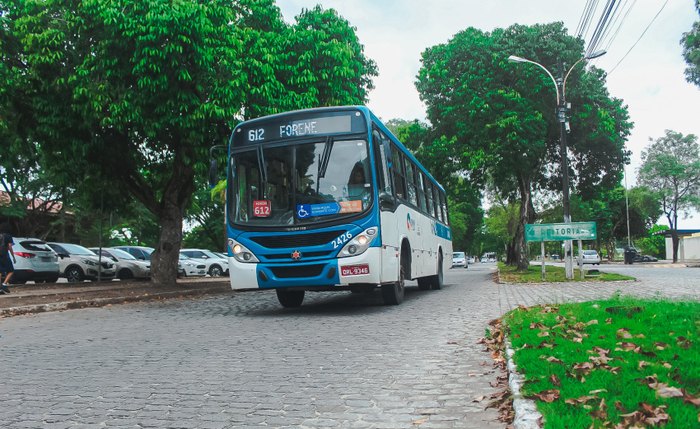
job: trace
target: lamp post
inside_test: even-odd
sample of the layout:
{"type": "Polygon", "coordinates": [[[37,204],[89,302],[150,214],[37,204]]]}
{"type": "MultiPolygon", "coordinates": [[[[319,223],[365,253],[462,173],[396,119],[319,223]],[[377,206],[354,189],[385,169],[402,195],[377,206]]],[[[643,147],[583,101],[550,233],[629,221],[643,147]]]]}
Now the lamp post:
{"type": "MultiPolygon", "coordinates": [[[[564,223],[571,223],[568,166],[568,161],[566,136],[569,130],[569,124],[567,120],[567,114],[569,107],[566,102],[566,82],[573,69],[582,61],[586,59],[593,59],[604,55],[607,51],[601,50],[581,58],[572,65],[564,76],[560,75],[559,79],[555,79],[551,72],[542,65],[534,61],[513,55],[509,56],[508,60],[512,62],[521,62],[533,64],[541,68],[551,79],[556,89],[557,113],[557,118],[560,124],[560,150],[562,173],[563,209],[563,213],[564,223]]],[[[565,252],[564,256],[565,264],[566,277],[569,281],[573,279],[573,266],[572,243],[571,239],[565,242],[565,252]]],[[[563,74],[563,67],[560,72],[563,74]]]]}

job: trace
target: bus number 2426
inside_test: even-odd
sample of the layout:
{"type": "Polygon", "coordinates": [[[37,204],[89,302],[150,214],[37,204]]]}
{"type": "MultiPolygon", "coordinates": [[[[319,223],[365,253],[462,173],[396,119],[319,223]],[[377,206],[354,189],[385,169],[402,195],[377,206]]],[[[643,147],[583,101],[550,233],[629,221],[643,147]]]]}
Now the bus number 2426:
{"type": "Polygon", "coordinates": [[[335,249],[343,245],[352,238],[352,234],[350,232],[346,232],[335,239],[333,241],[333,248],[335,249]]]}

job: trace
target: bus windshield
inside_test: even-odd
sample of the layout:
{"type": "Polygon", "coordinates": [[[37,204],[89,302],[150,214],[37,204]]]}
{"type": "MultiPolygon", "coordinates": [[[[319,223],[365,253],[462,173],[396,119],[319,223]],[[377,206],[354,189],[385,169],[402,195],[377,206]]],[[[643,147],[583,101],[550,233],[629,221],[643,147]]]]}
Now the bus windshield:
{"type": "Polygon", "coordinates": [[[372,202],[372,191],[368,144],[366,140],[344,140],[328,137],[323,140],[304,144],[257,146],[232,154],[229,203],[229,220],[235,224],[270,227],[306,224],[327,221],[367,211],[372,202]]]}

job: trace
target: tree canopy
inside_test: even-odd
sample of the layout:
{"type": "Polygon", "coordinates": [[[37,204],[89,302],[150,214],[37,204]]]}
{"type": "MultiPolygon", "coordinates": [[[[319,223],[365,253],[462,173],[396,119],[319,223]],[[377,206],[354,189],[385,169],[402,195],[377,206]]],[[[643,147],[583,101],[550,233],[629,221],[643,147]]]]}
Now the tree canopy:
{"type": "MultiPolygon", "coordinates": [[[[684,33],[681,42],[683,49],[683,56],[688,66],[685,71],[685,75],[688,82],[694,83],[696,85],[700,86],[700,19],[694,23],[690,31],[684,33]]],[[[700,0],[695,0],[695,6],[700,16],[700,0]]]]}
{"type": "Polygon", "coordinates": [[[666,129],[665,135],[654,140],[650,139],[651,143],[642,153],[642,164],[639,170],[638,177],[639,184],[658,192],[662,211],[666,217],[671,230],[673,245],[673,261],[677,262],[678,242],[677,230],[679,214],[687,215],[691,208],[700,208],[700,147],[697,136],[690,134],[686,135],[666,129]]]}
{"type": "MultiPolygon", "coordinates": [[[[558,90],[548,75],[532,64],[514,64],[507,61],[509,55],[516,55],[541,64],[561,76],[584,56],[583,42],[567,34],[561,23],[530,26],[514,25],[506,29],[497,29],[490,33],[473,28],[469,28],[457,34],[447,43],[428,48],[422,55],[423,64],[418,75],[417,87],[437,136],[449,141],[444,167],[466,175],[472,182],[480,184],[489,179],[503,198],[520,201],[519,226],[510,245],[517,260],[508,262],[524,267],[528,264],[524,241],[524,224],[535,221],[532,191],[554,191],[562,189],[559,142],[559,123],[554,115],[558,90]]],[[[605,74],[596,68],[588,70],[581,66],[572,69],[566,85],[566,100],[572,103],[570,114],[571,131],[568,137],[571,185],[584,198],[592,198],[602,190],[619,184],[623,166],[630,156],[623,144],[631,128],[626,108],[620,100],[610,97],[605,87],[605,74]]]]}
{"type": "Polygon", "coordinates": [[[155,283],[175,280],[177,256],[182,238],[183,217],[195,190],[196,178],[205,175],[209,147],[226,141],[231,129],[240,120],[268,113],[329,104],[355,104],[365,102],[377,67],[365,55],[352,27],[334,11],[317,8],[302,12],[296,25],[285,24],[273,0],[183,0],[176,2],[162,0],[105,2],[97,0],[7,0],[0,9],[2,64],[0,74],[8,83],[0,92],[0,133],[9,141],[38,148],[44,159],[43,167],[65,178],[67,184],[83,193],[101,193],[105,182],[125,199],[135,199],[156,217],[161,229],[152,272],[155,283]]]}

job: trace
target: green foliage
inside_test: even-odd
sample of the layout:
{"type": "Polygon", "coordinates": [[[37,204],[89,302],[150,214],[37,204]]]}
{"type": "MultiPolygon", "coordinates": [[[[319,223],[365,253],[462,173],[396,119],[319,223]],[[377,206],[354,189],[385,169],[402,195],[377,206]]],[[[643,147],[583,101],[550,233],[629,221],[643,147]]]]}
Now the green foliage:
{"type": "MultiPolygon", "coordinates": [[[[160,270],[160,256],[153,262],[154,281],[173,281],[184,216],[191,203],[197,177],[206,177],[209,146],[227,141],[231,129],[240,120],[267,113],[328,104],[358,104],[365,101],[377,66],[365,57],[352,27],[334,12],[317,8],[300,14],[296,27],[285,24],[273,0],[202,0],[119,2],[64,0],[10,0],[0,5],[0,75],[6,83],[0,91],[0,138],[11,143],[10,156],[19,159],[22,148],[32,148],[38,156],[35,164],[63,191],[60,196],[81,195],[64,201],[87,208],[113,204],[125,212],[125,201],[136,201],[152,214],[161,230],[156,248],[163,251],[168,271],[160,270]]],[[[11,167],[3,156],[2,177],[14,184],[18,179],[8,176],[11,167]]]]}
{"type": "MultiPolygon", "coordinates": [[[[510,202],[519,202],[521,209],[509,248],[509,260],[525,266],[524,224],[535,220],[532,191],[561,191],[559,124],[553,112],[556,106],[557,89],[548,75],[532,64],[511,64],[506,59],[511,55],[517,55],[558,70],[561,75],[583,57],[583,41],[567,35],[561,23],[529,26],[514,25],[506,29],[497,29],[490,33],[473,28],[469,28],[455,35],[449,42],[428,48],[422,55],[423,64],[418,75],[417,88],[427,107],[428,118],[433,125],[434,142],[440,142],[439,152],[441,169],[451,176],[464,177],[478,189],[489,179],[500,198],[510,202]]],[[[594,69],[587,71],[580,66],[573,69],[567,83],[566,100],[574,105],[570,112],[571,132],[569,136],[570,172],[571,183],[584,200],[592,198],[603,190],[618,185],[622,176],[622,167],[629,157],[629,152],[624,149],[624,142],[631,128],[626,109],[620,100],[610,98],[605,88],[604,72],[594,69]]]]}
{"type": "Polygon", "coordinates": [[[543,414],[544,428],[630,427],[642,425],[684,428],[697,426],[697,407],[692,402],[697,400],[700,383],[700,371],[695,363],[700,356],[699,340],[700,306],[697,302],[676,302],[617,298],[601,301],[519,308],[508,313],[503,321],[514,352],[513,360],[525,378],[521,394],[536,401],[538,410],[543,414]]]}
{"type": "MultiPolygon", "coordinates": [[[[690,31],[684,33],[681,42],[683,49],[683,56],[688,66],[685,71],[686,80],[699,86],[700,86],[700,19],[693,24],[693,26],[690,31]]],[[[700,15],[700,0],[695,0],[695,7],[700,15]]]]}
{"type": "Polygon", "coordinates": [[[700,208],[700,148],[697,137],[692,134],[686,135],[666,129],[665,135],[655,140],[650,139],[651,143],[642,154],[642,165],[639,170],[638,183],[650,189],[654,189],[658,194],[661,204],[661,210],[665,214],[672,229],[678,229],[678,215],[682,213],[688,213],[691,208],[700,208]]]}
{"type": "Polygon", "coordinates": [[[654,225],[649,231],[647,236],[636,240],[636,244],[643,254],[651,255],[661,259],[665,258],[665,236],[658,233],[669,230],[669,227],[665,225],[654,225]]]}

